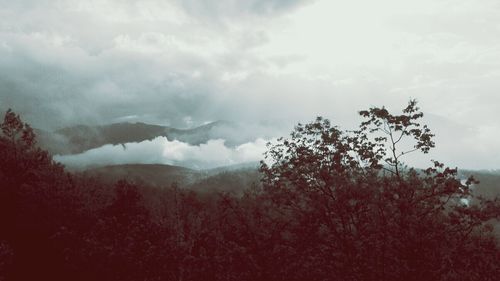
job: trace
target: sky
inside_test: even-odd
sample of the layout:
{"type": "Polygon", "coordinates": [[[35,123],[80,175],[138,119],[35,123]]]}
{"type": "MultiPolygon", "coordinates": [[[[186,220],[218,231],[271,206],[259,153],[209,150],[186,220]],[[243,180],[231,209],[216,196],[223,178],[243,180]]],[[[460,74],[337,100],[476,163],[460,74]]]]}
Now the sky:
{"type": "MultiPolygon", "coordinates": [[[[477,169],[500,169],[500,119],[497,114],[500,103],[500,3],[496,0],[351,0],[225,0],[213,1],[191,0],[87,0],[0,0],[0,110],[11,108],[35,127],[50,130],[78,124],[107,124],[117,122],[143,122],[187,128],[218,120],[228,120],[256,128],[267,124],[278,137],[288,133],[296,122],[309,122],[320,114],[342,128],[352,129],[360,122],[356,111],[374,106],[384,106],[395,112],[404,107],[410,98],[416,98],[425,115],[425,121],[436,135],[436,149],[424,159],[412,159],[418,166],[432,158],[454,166],[477,169]]],[[[261,143],[262,132],[256,129],[254,143],[261,143]]],[[[230,153],[232,161],[244,159],[230,153]]],[[[165,146],[165,140],[157,140],[165,146]]]]}

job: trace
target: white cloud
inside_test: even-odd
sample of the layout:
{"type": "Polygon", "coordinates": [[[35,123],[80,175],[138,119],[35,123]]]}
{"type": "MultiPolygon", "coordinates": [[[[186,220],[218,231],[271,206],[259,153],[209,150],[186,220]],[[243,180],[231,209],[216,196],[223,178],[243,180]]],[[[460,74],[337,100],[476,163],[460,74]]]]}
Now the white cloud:
{"type": "Polygon", "coordinates": [[[81,169],[93,166],[98,166],[128,164],[161,164],[178,165],[198,169],[205,169],[242,163],[259,161],[263,159],[263,154],[266,150],[266,141],[262,139],[258,139],[235,147],[229,147],[225,145],[225,141],[221,139],[211,140],[206,143],[195,146],[175,140],[171,141],[164,137],[158,137],[154,139],[137,143],[128,143],[121,145],[105,145],[101,147],[89,150],[79,154],[69,155],[55,155],[53,159],[73,169],[81,169]]]}

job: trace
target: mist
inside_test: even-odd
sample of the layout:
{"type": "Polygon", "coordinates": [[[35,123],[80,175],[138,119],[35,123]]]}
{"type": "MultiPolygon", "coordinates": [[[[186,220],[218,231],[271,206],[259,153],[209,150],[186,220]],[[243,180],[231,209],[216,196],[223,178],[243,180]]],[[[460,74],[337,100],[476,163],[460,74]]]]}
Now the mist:
{"type": "Polygon", "coordinates": [[[266,150],[266,140],[260,139],[233,147],[226,146],[225,141],[221,139],[211,140],[204,144],[196,145],[191,145],[187,143],[175,140],[170,141],[165,137],[156,137],[158,138],[137,143],[128,143],[117,145],[105,145],[99,148],[91,149],[79,154],[67,155],[55,155],[54,160],[65,165],[70,169],[79,170],[92,167],[96,167],[109,165],[132,164],[162,164],[182,166],[194,169],[207,169],[251,162],[256,162],[263,159],[263,154],[266,150]]]}

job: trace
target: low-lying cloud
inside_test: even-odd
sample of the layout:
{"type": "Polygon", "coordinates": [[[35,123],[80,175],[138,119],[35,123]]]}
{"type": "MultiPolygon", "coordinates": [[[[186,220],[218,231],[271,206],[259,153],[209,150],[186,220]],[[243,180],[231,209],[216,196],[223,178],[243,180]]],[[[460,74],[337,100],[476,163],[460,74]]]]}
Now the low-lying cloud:
{"type": "Polygon", "coordinates": [[[207,169],[224,166],[259,161],[263,159],[263,154],[266,150],[266,140],[259,138],[252,142],[248,142],[235,147],[228,147],[223,139],[210,140],[206,143],[198,145],[191,145],[187,143],[175,140],[170,141],[165,137],[156,137],[158,138],[137,143],[129,143],[117,145],[108,144],[101,147],[89,150],[79,154],[67,155],[58,155],[54,156],[54,160],[59,162],[72,169],[83,169],[91,167],[110,165],[131,164],[160,164],[177,165],[195,169],[207,169]]]}

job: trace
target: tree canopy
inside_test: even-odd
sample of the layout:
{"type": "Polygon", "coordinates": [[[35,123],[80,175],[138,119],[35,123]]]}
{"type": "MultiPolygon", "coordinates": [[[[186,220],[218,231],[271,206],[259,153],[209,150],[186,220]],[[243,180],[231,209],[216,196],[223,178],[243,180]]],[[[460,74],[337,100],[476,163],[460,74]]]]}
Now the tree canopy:
{"type": "Polygon", "coordinates": [[[464,181],[457,176],[457,168],[452,169],[437,161],[432,161],[431,167],[422,170],[405,167],[402,157],[413,152],[428,153],[435,145],[429,126],[420,124],[423,113],[419,111],[416,101],[412,99],[400,115],[394,115],[384,108],[375,107],[358,112],[365,119],[356,131],[342,131],[320,116],[313,122],[305,125],[299,124],[288,138],[280,138],[276,144],[271,144],[261,167],[264,188],[279,208],[290,213],[293,218],[298,219],[296,232],[304,232],[315,244],[316,249],[299,256],[317,261],[320,268],[328,268],[328,274],[338,273],[337,277],[341,280],[418,280],[494,280],[498,274],[499,268],[495,261],[499,257],[488,221],[500,218],[498,200],[479,200],[477,204],[467,205],[471,196],[471,185],[478,182],[472,177],[464,181]],[[472,273],[471,268],[479,264],[488,266],[474,279],[478,272],[472,273]],[[312,258],[322,252],[328,255],[322,259],[312,258]],[[464,253],[476,252],[473,259],[464,253]],[[409,148],[401,148],[404,141],[409,148]],[[490,255],[492,249],[497,253],[490,255]]]}

